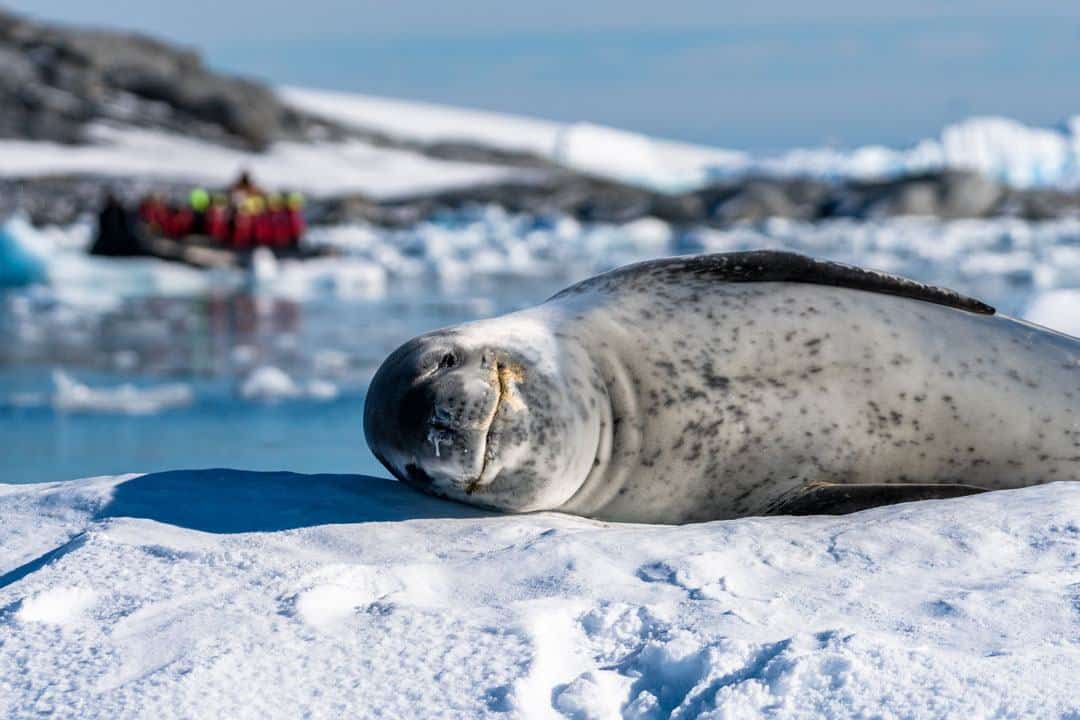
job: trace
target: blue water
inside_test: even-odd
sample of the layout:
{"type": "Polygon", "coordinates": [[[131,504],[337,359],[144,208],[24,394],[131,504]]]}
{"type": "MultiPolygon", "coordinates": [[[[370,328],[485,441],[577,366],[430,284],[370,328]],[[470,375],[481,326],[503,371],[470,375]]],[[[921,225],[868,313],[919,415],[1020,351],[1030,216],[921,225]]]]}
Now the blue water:
{"type": "Polygon", "coordinates": [[[227,396],[198,396],[194,405],[143,416],[108,413],[59,412],[48,406],[0,409],[0,429],[4,444],[0,482],[17,483],[56,481],[96,475],[219,467],[306,472],[386,474],[367,448],[362,427],[363,394],[350,393],[328,402],[304,400],[267,404],[254,403],[227,396]]]}
{"type": "Polygon", "coordinates": [[[361,300],[340,291],[295,296],[282,291],[235,290],[236,286],[211,284],[190,297],[164,297],[153,283],[128,283],[134,290],[100,286],[119,281],[106,272],[99,283],[0,290],[0,484],[57,481],[102,474],[222,467],[256,470],[387,475],[367,449],[362,426],[364,396],[369,380],[382,359],[402,341],[428,330],[534,305],[576,279],[614,265],[664,254],[773,247],[881,268],[978,296],[1008,314],[1021,315],[1042,291],[1080,287],[1080,225],[1073,221],[1030,225],[1017,221],[938,223],[909,220],[882,223],[764,224],[721,231],[677,233],[664,245],[614,229],[580,228],[563,235],[497,212],[466,214],[411,233],[385,233],[356,243],[354,263],[385,263],[388,283],[375,299],[361,300]],[[190,391],[190,403],[136,415],[135,408],[94,400],[128,384],[144,389],[179,384],[190,391]],[[253,399],[242,392],[254,369],[270,366],[287,375],[298,389],[298,399],[253,399]],[[414,277],[394,269],[407,260],[421,262],[427,273],[414,277]],[[312,396],[311,385],[337,392],[325,401],[312,396]],[[435,272],[452,260],[457,268],[448,281],[435,272]]]}
{"type": "Polygon", "coordinates": [[[0,291],[0,479],[0,484],[59,481],[104,474],[221,467],[311,473],[357,473],[388,476],[367,448],[361,423],[367,382],[383,358],[397,345],[420,332],[507,311],[543,300],[556,286],[515,282],[498,288],[480,287],[453,294],[428,292],[424,287],[400,288],[384,299],[369,302],[321,301],[301,303],[261,298],[245,293],[209,298],[135,298],[104,310],[56,304],[48,295],[40,301],[32,290],[0,291]],[[54,375],[57,369],[81,385],[106,392],[128,383],[144,389],[181,383],[192,391],[191,403],[142,415],[91,407],[65,408],[54,375]],[[335,399],[323,400],[313,398],[257,400],[244,397],[240,389],[254,367],[269,365],[282,370],[302,389],[314,380],[331,383],[340,392],[335,399]]]}

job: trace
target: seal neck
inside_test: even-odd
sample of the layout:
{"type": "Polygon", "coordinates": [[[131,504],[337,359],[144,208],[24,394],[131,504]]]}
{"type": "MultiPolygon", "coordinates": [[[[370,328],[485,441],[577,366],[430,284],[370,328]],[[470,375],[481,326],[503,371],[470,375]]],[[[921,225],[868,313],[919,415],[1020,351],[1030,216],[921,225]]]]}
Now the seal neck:
{"type": "MultiPolygon", "coordinates": [[[[594,385],[600,394],[597,405],[598,440],[593,464],[579,488],[560,509],[571,513],[595,516],[616,497],[626,481],[631,469],[636,466],[643,440],[635,378],[612,344],[601,350],[586,351],[596,374],[594,385]]],[[[621,333],[621,329],[616,327],[605,332],[614,333],[621,333]]]]}

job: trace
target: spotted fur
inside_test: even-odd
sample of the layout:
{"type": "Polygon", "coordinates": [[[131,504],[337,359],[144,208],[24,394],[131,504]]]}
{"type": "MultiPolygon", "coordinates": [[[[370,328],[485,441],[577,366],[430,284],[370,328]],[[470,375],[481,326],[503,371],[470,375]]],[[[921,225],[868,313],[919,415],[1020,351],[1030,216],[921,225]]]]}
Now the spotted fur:
{"type": "MultiPolygon", "coordinates": [[[[806,488],[814,488],[815,508],[828,498],[822,486],[911,485],[924,497],[928,485],[961,485],[993,490],[1076,478],[1080,463],[1080,340],[1001,316],[974,299],[889,276],[777,252],[670,259],[631,266],[579,283],[533,309],[421,337],[407,358],[424,348],[458,344],[472,352],[511,358],[521,367],[519,410],[502,412],[492,426],[498,471],[468,490],[453,473],[410,478],[403,457],[419,468],[431,465],[416,432],[406,442],[389,442],[379,424],[402,425],[389,410],[403,387],[418,388],[415,377],[378,371],[366,412],[369,442],[393,473],[424,490],[511,511],[555,509],[603,519],[671,523],[738,517],[775,511],[806,488]]],[[[460,380],[431,395],[432,406],[466,407],[487,402],[488,391],[460,380]]],[[[904,499],[904,492],[873,492],[866,497],[904,499]]]]}

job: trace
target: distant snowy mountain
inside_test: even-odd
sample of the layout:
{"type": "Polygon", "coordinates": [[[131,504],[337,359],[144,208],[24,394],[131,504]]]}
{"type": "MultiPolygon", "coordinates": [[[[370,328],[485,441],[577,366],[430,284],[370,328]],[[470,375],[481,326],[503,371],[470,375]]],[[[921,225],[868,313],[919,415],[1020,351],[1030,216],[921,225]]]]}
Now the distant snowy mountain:
{"type": "Polygon", "coordinates": [[[41,223],[64,223],[95,209],[105,185],[131,200],[156,183],[223,185],[245,168],[271,189],[299,190],[327,202],[312,215],[319,224],[364,220],[383,225],[411,225],[444,210],[483,204],[536,215],[564,213],[585,221],[622,222],[652,216],[677,225],[736,223],[778,217],[800,220],[916,215],[957,218],[1009,215],[1032,219],[1073,217],[1080,209],[1080,116],[1057,129],[1032,128],[1004,118],[974,118],[945,128],[940,135],[901,150],[874,145],[855,149],[809,148],[763,156],[660,139],[585,122],[563,123],[415,102],[292,87],[274,88],[211,71],[191,51],[139,35],[43,24],[0,12],[0,153],[0,218],[22,210],[41,223]],[[68,185],[41,186],[42,179],[67,178],[68,185]]]}
{"type": "Polygon", "coordinates": [[[1005,118],[976,118],[947,127],[938,138],[927,139],[904,151],[874,145],[850,150],[820,148],[800,149],[773,156],[754,157],[744,152],[684,144],[586,123],[567,124],[382,98],[285,87],[278,92],[285,105],[356,132],[356,136],[276,140],[260,152],[227,146],[162,128],[136,127],[111,120],[89,123],[83,133],[84,144],[70,145],[38,140],[0,140],[0,177],[20,178],[67,174],[156,177],[191,182],[222,183],[242,168],[252,168],[267,186],[296,188],[321,196],[361,193],[374,198],[400,197],[506,181],[530,182],[542,167],[505,163],[497,153],[517,153],[575,172],[664,193],[685,193],[746,177],[801,178],[836,181],[878,181],[946,170],[969,170],[1014,188],[1071,190],[1080,185],[1080,116],[1058,129],[1031,128],[1005,118]],[[470,160],[442,156],[441,148],[452,145],[470,160]],[[390,144],[369,140],[371,133],[392,139],[390,144]]]}
{"type": "Polygon", "coordinates": [[[586,123],[566,124],[413,102],[326,91],[287,87],[278,89],[279,97],[288,105],[350,127],[419,142],[460,141],[533,153],[566,167],[660,190],[679,191],[697,188],[718,180],[743,175],[871,180],[949,169],[975,171],[1013,187],[1073,187],[1080,183],[1080,116],[1072,118],[1059,129],[1033,128],[1004,117],[978,117],[946,127],[939,137],[924,140],[907,149],[868,146],[849,150],[822,148],[795,149],[775,156],[756,157],[744,152],[679,143],[586,123]]]}

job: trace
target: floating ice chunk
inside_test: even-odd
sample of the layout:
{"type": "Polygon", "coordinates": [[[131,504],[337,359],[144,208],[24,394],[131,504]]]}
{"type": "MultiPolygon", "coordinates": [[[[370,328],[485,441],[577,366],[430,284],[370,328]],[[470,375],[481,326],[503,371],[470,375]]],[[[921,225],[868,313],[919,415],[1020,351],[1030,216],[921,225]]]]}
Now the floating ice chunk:
{"type": "Polygon", "coordinates": [[[275,295],[299,301],[319,297],[329,297],[348,300],[374,300],[385,296],[388,284],[387,269],[370,260],[355,258],[318,258],[300,262],[284,262],[279,264],[273,280],[265,283],[275,295]]]}
{"type": "Polygon", "coordinates": [[[306,394],[311,398],[317,400],[332,400],[337,398],[339,394],[339,389],[334,383],[324,380],[316,379],[308,383],[306,390],[306,394]]]}
{"type": "Polygon", "coordinates": [[[636,246],[643,251],[650,250],[661,251],[669,246],[673,238],[674,232],[668,223],[654,217],[644,217],[622,225],[620,230],[634,240],[636,246]]]}
{"type": "Polygon", "coordinates": [[[1046,292],[1036,297],[1025,313],[1025,318],[1031,322],[1068,334],[1080,337],[1080,289],[1060,289],[1046,292]]]}
{"type": "Polygon", "coordinates": [[[332,400],[339,396],[339,388],[333,383],[325,380],[315,379],[303,385],[298,383],[284,371],[272,365],[262,365],[251,371],[240,387],[240,393],[245,399],[264,402],[275,402],[306,397],[317,400],[332,400]]]}
{"type": "Polygon", "coordinates": [[[256,368],[249,374],[242,384],[240,390],[241,395],[247,399],[271,402],[301,396],[301,389],[290,376],[282,370],[274,366],[264,365],[256,368]]]}
{"type": "Polygon", "coordinates": [[[1053,185],[1068,180],[1070,171],[1076,172],[1076,158],[1072,153],[1069,140],[1063,133],[1050,129],[1029,127],[1010,119],[998,117],[977,117],[946,127],[940,141],[944,166],[975,170],[1018,187],[1053,185]]]}
{"type": "Polygon", "coordinates": [[[316,373],[321,374],[339,375],[347,370],[349,365],[349,356],[345,353],[341,351],[333,349],[323,349],[317,351],[313,357],[313,362],[316,373]]]}
{"type": "Polygon", "coordinates": [[[26,248],[20,241],[19,236],[25,224],[22,220],[12,220],[0,228],[0,287],[21,286],[41,282],[45,279],[45,267],[43,261],[34,253],[26,248]]]}
{"type": "Polygon", "coordinates": [[[276,258],[271,250],[265,247],[259,247],[253,253],[251,259],[251,273],[253,282],[258,286],[269,284],[273,282],[277,277],[278,273],[278,263],[276,258]]]}
{"type": "Polygon", "coordinates": [[[231,352],[231,357],[234,364],[241,366],[250,366],[254,364],[257,358],[258,352],[253,346],[245,344],[235,345],[231,352]]]}
{"type": "Polygon", "coordinates": [[[114,387],[95,388],[79,382],[63,371],[57,370],[53,373],[54,392],[51,404],[60,411],[115,413],[138,415],[154,414],[163,410],[189,405],[195,399],[190,385],[179,383],[147,387],[138,387],[129,383],[114,387]]]}
{"type": "Polygon", "coordinates": [[[128,371],[132,370],[138,365],[139,359],[138,353],[132,350],[118,350],[112,354],[111,358],[113,366],[119,370],[128,371]]]}

